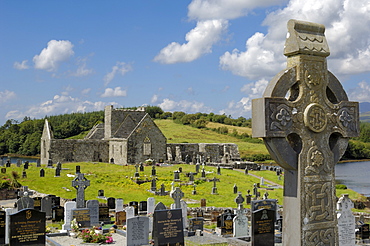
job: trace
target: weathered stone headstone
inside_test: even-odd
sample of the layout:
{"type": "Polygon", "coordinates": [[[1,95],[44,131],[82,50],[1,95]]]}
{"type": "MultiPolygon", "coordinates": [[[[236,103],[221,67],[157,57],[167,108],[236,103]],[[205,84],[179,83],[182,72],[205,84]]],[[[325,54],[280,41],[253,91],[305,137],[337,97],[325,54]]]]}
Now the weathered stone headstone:
{"type": "Polygon", "coordinates": [[[122,226],[126,224],[126,211],[118,211],[120,212],[116,212],[115,215],[115,224],[118,226],[122,226]]]}
{"type": "Polygon", "coordinates": [[[252,195],[250,194],[250,190],[247,190],[246,200],[246,204],[250,204],[252,199],[252,195]]]}
{"type": "Polygon", "coordinates": [[[206,207],[206,200],[207,199],[203,198],[199,201],[201,202],[200,206],[203,208],[206,207]]]}
{"type": "Polygon", "coordinates": [[[76,208],[76,202],[74,201],[69,201],[65,203],[64,206],[65,211],[64,212],[64,224],[62,225],[62,229],[65,230],[71,230],[71,222],[73,218],[72,217],[72,210],[76,208]]]}
{"type": "Polygon", "coordinates": [[[116,212],[123,211],[124,209],[123,205],[124,203],[123,199],[122,198],[119,198],[115,199],[115,210],[116,212]]]}
{"type": "Polygon", "coordinates": [[[134,207],[130,206],[127,206],[125,209],[126,213],[126,217],[127,219],[135,217],[135,212],[134,207]]]}
{"type": "Polygon", "coordinates": [[[6,168],[1,168],[1,173],[4,174],[6,173],[6,168]]]}
{"type": "Polygon", "coordinates": [[[156,169],[154,165],[152,167],[151,176],[156,176],[156,169]]]}
{"type": "Polygon", "coordinates": [[[36,167],[41,167],[41,160],[39,159],[37,159],[36,163],[36,167]]]}
{"type": "Polygon", "coordinates": [[[184,196],[184,194],[179,187],[176,187],[174,191],[170,193],[170,195],[174,200],[174,208],[181,208],[181,204],[180,202],[181,200],[184,196]]]}
{"type": "Polygon", "coordinates": [[[0,211],[0,245],[5,245],[5,222],[6,216],[5,211],[0,211]]]}
{"type": "Polygon", "coordinates": [[[150,196],[147,200],[147,214],[152,214],[154,213],[155,203],[155,198],[151,197],[150,196]]]}
{"type": "Polygon", "coordinates": [[[197,194],[196,189],[197,186],[194,184],[193,187],[192,195],[196,195],[197,194]]]}
{"type": "Polygon", "coordinates": [[[215,176],[214,179],[210,180],[213,181],[213,185],[212,189],[211,194],[218,194],[217,187],[217,182],[219,181],[215,176]]]}
{"type": "Polygon", "coordinates": [[[155,191],[154,192],[157,190],[156,185],[156,178],[153,178],[151,181],[151,191],[155,191]]]}
{"type": "Polygon", "coordinates": [[[238,193],[238,188],[236,184],[234,184],[233,189],[233,193],[236,194],[238,193]]]}
{"type": "Polygon", "coordinates": [[[46,218],[49,219],[52,217],[52,198],[50,196],[46,196],[42,198],[41,203],[41,211],[44,212],[45,212],[46,218]]]}
{"type": "Polygon", "coordinates": [[[284,186],[283,245],[306,245],[315,244],[319,241],[327,242],[326,245],[338,245],[338,234],[335,210],[335,181],[334,169],[335,165],[345,151],[349,137],[356,137],[359,133],[359,114],[358,103],[348,101],[347,96],[340,83],[332,73],[328,72],[326,58],[330,54],[324,33],[325,27],[320,24],[291,20],[288,23],[288,34],[285,46],[284,54],[288,57],[287,68],[272,79],[265,91],[263,98],[253,100],[252,106],[253,110],[252,117],[253,137],[262,137],[271,155],[278,164],[285,169],[284,186]],[[289,217],[296,219],[288,221],[289,217]],[[290,232],[299,230],[296,234],[290,232]],[[289,91],[289,98],[285,97],[289,91]]]}
{"type": "Polygon", "coordinates": [[[236,211],[236,215],[233,219],[233,236],[236,237],[249,237],[248,217],[247,217],[245,213],[245,208],[244,210],[243,205],[244,199],[241,193],[239,192],[238,196],[236,197],[235,201],[237,204],[238,209],[236,211]]]}
{"type": "Polygon", "coordinates": [[[217,169],[217,175],[221,175],[221,168],[218,164],[217,169]]]}
{"type": "Polygon", "coordinates": [[[339,242],[339,246],[346,246],[355,245],[356,238],[355,233],[355,218],[351,210],[354,206],[353,203],[349,197],[348,194],[343,194],[339,199],[337,203],[337,212],[338,228],[339,242]]]}
{"type": "Polygon", "coordinates": [[[172,180],[176,181],[180,181],[180,173],[177,169],[175,172],[174,170],[174,179],[172,180]]]}
{"type": "Polygon", "coordinates": [[[18,168],[19,167],[22,165],[22,160],[18,159],[17,160],[16,164],[18,168]]]}
{"type": "Polygon", "coordinates": [[[22,172],[22,178],[27,178],[27,173],[24,169],[22,172]]]}
{"type": "Polygon", "coordinates": [[[61,169],[57,167],[55,170],[55,177],[60,177],[61,169]]]}
{"type": "Polygon", "coordinates": [[[44,246],[46,241],[45,236],[45,230],[46,222],[45,213],[32,209],[25,209],[10,215],[10,219],[9,230],[10,231],[9,238],[9,246],[16,245],[22,245],[44,246]]]}
{"type": "Polygon", "coordinates": [[[140,177],[139,170],[138,172],[139,165],[137,164],[135,164],[135,168],[136,170],[134,174],[134,177],[139,178],[140,177]]]}
{"type": "Polygon", "coordinates": [[[144,172],[144,167],[143,163],[140,163],[140,167],[139,168],[140,172],[144,172]]]}
{"type": "Polygon", "coordinates": [[[115,201],[116,199],[112,197],[109,197],[107,200],[107,205],[109,208],[110,209],[115,209],[116,203],[115,201]]]}
{"type": "Polygon", "coordinates": [[[28,190],[28,188],[29,187],[25,186],[22,188],[25,190],[18,192],[18,195],[22,196],[16,202],[18,211],[28,208],[29,209],[33,209],[34,207],[34,200],[28,196],[33,194],[32,193],[32,192],[28,190]]]}
{"type": "Polygon", "coordinates": [[[77,208],[84,208],[85,204],[85,190],[89,185],[90,187],[90,181],[85,178],[83,173],[78,173],[76,178],[72,181],[72,185],[77,191],[76,200],[77,208]]]}
{"type": "Polygon", "coordinates": [[[99,201],[97,200],[88,200],[86,203],[86,209],[87,207],[90,211],[90,226],[99,226],[99,201]]]}
{"type": "Polygon", "coordinates": [[[148,217],[138,216],[139,217],[135,217],[127,219],[126,236],[126,245],[129,246],[133,246],[148,245],[149,243],[149,219],[148,217]]]}

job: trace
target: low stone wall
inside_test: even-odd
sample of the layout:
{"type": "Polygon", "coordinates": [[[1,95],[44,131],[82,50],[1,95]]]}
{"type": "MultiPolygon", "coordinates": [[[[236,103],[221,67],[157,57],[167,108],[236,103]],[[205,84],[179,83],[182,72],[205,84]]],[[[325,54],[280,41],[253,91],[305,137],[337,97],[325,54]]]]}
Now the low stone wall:
{"type": "Polygon", "coordinates": [[[0,200],[16,199],[17,198],[17,194],[18,190],[16,189],[4,189],[0,190],[0,200]]]}

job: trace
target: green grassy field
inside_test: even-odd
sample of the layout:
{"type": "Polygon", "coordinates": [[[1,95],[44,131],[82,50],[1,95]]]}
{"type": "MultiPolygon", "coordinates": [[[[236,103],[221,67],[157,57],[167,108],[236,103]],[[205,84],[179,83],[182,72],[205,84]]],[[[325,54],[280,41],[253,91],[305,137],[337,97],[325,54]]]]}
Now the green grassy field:
{"type": "MultiPolygon", "coordinates": [[[[162,132],[166,137],[168,143],[234,143],[238,145],[239,151],[241,156],[256,154],[269,154],[264,144],[249,143],[237,138],[231,136],[220,134],[216,132],[210,130],[204,129],[198,129],[190,126],[178,124],[175,123],[171,120],[155,120],[155,122],[162,132]]],[[[215,128],[222,127],[227,127],[231,133],[235,128],[239,134],[245,132],[251,135],[251,129],[246,127],[240,127],[230,126],[222,124],[216,123],[208,123],[207,127],[215,128]]]]}
{"type": "MultiPolygon", "coordinates": [[[[27,173],[27,178],[20,178],[19,181],[22,185],[29,186],[29,188],[45,194],[53,194],[64,198],[73,199],[76,195],[76,191],[71,185],[73,177],[67,177],[67,174],[74,174],[76,165],[81,165],[81,172],[85,173],[85,177],[89,180],[91,185],[85,190],[85,199],[97,199],[97,194],[100,189],[104,190],[107,197],[123,198],[125,203],[132,201],[140,201],[145,200],[149,197],[155,197],[156,202],[162,202],[168,206],[173,203],[173,199],[168,196],[158,196],[149,192],[151,183],[149,182],[139,185],[132,181],[130,177],[134,176],[135,170],[135,166],[122,166],[113,164],[101,163],[65,163],[61,172],[61,177],[54,177],[55,173],[55,169],[45,168],[45,178],[39,177],[39,168],[37,168],[35,163],[31,163],[27,173]]],[[[183,199],[187,202],[189,207],[199,207],[201,198],[207,199],[207,206],[224,207],[236,207],[234,200],[237,195],[232,192],[235,183],[238,187],[238,191],[242,193],[244,197],[250,189],[252,194],[253,183],[259,183],[260,179],[244,174],[244,171],[240,170],[221,169],[221,175],[217,175],[217,168],[208,166],[205,167],[206,172],[210,172],[207,176],[208,180],[215,177],[221,181],[217,183],[218,195],[211,195],[213,182],[208,182],[200,179],[200,174],[195,176],[195,180],[197,195],[192,195],[193,186],[184,184],[190,179],[185,176],[185,172],[195,172],[195,165],[180,164],[172,166],[160,167],[156,167],[158,180],[157,181],[157,189],[159,189],[162,183],[165,184],[166,190],[170,190],[173,179],[173,171],[178,170],[181,166],[184,172],[180,175],[182,182],[176,182],[175,187],[180,187],[185,195],[183,199]]],[[[279,180],[275,172],[269,171],[250,171],[251,174],[264,177],[266,179],[282,185],[284,180],[279,180]]],[[[278,200],[281,206],[283,203],[283,189],[268,190],[269,198],[278,200]]],[[[144,180],[151,180],[151,166],[145,166],[144,172],[140,172],[140,178],[144,180]]],[[[365,199],[364,197],[348,189],[346,190],[338,190],[336,194],[349,193],[352,199],[365,199]]],[[[21,174],[24,168],[13,165],[7,169],[7,175],[14,171],[21,174]]],[[[262,196],[266,190],[262,187],[260,190],[262,196]]],[[[107,202],[100,198],[99,202],[107,202]]]]}

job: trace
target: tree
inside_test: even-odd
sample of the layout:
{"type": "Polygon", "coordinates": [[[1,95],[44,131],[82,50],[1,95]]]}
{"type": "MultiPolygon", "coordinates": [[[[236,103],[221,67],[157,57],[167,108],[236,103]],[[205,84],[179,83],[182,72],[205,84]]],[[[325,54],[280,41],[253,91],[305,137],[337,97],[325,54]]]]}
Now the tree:
{"type": "Polygon", "coordinates": [[[156,119],[156,118],[160,118],[161,116],[164,112],[159,106],[147,106],[145,110],[147,114],[148,113],[149,114],[151,118],[156,119]]]}

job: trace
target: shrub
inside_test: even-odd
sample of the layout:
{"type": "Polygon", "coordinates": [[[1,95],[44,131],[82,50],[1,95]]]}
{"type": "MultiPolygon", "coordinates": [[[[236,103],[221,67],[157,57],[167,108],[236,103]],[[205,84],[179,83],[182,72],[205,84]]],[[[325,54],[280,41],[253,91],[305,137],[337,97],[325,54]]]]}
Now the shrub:
{"type": "Polygon", "coordinates": [[[336,187],[336,189],[347,189],[347,186],[343,184],[337,184],[336,187]]]}

